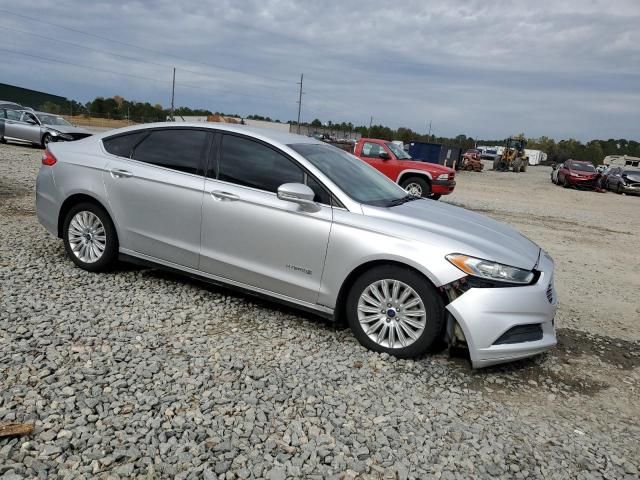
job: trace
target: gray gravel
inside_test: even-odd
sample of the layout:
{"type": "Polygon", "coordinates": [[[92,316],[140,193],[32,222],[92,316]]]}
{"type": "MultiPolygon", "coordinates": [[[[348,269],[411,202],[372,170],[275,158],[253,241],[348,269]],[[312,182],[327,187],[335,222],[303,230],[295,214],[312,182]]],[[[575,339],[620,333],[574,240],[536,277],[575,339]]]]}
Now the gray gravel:
{"type": "Polygon", "coordinates": [[[626,338],[613,339],[574,330],[561,331],[561,346],[551,354],[504,367],[472,372],[465,361],[440,354],[413,361],[371,353],[359,346],[347,328],[263,301],[164,272],[124,265],[113,273],[98,275],[84,272],[65,259],[61,241],[50,236],[35,220],[33,188],[41,152],[30,148],[0,145],[0,422],[35,422],[35,433],[24,438],[0,439],[0,478],[200,478],[211,479],[364,478],[379,479],[435,478],[452,479],[481,478],[638,478],[640,458],[637,391],[640,387],[640,345],[626,338]]]}

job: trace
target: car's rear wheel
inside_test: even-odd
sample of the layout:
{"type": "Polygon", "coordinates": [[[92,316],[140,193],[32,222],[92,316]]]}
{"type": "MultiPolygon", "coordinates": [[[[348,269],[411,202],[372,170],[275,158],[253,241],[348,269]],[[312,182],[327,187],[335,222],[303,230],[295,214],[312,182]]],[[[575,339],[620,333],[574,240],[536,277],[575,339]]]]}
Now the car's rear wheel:
{"type": "Polygon", "coordinates": [[[118,252],[118,242],[115,228],[107,212],[101,207],[92,203],[81,203],[74,206],[68,211],[63,224],[63,239],[66,252],[74,263],[85,270],[96,272],[105,270],[116,261],[118,252]]]}
{"type": "Polygon", "coordinates": [[[616,192],[617,194],[621,194],[623,193],[623,189],[621,184],[619,181],[616,188],[616,192]]]}
{"type": "Polygon", "coordinates": [[[411,177],[402,181],[401,186],[410,194],[415,196],[422,197],[426,198],[431,196],[431,186],[429,182],[419,177],[411,177]]]}
{"type": "Polygon", "coordinates": [[[433,286],[418,273],[410,269],[392,265],[386,265],[371,269],[358,278],[352,287],[347,299],[346,314],[350,326],[357,340],[368,349],[379,352],[383,352],[402,358],[408,358],[418,356],[427,352],[441,336],[445,318],[442,300],[433,286]]]}

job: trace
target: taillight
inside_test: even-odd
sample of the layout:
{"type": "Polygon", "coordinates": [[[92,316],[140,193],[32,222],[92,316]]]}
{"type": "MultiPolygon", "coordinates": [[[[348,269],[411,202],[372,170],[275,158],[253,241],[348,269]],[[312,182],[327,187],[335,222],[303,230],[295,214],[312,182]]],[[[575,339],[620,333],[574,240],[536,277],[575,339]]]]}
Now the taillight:
{"type": "Polygon", "coordinates": [[[52,166],[56,164],[57,160],[55,156],[47,149],[43,152],[42,159],[42,165],[48,166],[52,166]]]}

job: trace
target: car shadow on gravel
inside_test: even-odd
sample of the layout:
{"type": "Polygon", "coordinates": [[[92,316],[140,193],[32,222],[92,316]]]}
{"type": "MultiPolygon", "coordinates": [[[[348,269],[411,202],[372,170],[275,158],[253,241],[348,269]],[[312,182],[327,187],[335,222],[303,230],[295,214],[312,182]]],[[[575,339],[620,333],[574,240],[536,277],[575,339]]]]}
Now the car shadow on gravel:
{"type": "Polygon", "coordinates": [[[461,357],[450,358],[450,364],[453,368],[463,371],[469,375],[468,388],[475,390],[509,392],[522,390],[523,386],[537,390],[546,390],[550,394],[566,394],[575,393],[590,396],[608,388],[609,384],[573,367],[578,358],[585,356],[593,357],[615,369],[628,371],[640,366],[640,342],[633,342],[592,334],[571,329],[557,329],[558,345],[549,352],[532,358],[473,371],[468,360],[461,357]]]}
{"type": "Polygon", "coordinates": [[[349,327],[343,322],[335,321],[306,310],[302,310],[286,304],[273,301],[235,289],[214,283],[198,277],[189,276],[178,272],[157,268],[143,267],[139,266],[143,276],[148,276],[157,279],[161,279],[179,283],[196,285],[204,290],[217,294],[231,296],[246,302],[250,302],[258,307],[281,313],[286,314],[306,320],[316,322],[326,328],[330,328],[336,330],[343,330],[349,327]]]}

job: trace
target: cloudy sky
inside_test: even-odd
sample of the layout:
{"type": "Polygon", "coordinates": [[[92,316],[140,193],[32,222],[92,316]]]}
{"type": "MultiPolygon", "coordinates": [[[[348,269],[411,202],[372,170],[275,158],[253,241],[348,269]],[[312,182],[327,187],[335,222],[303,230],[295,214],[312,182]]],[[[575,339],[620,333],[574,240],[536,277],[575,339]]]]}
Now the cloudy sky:
{"type": "Polygon", "coordinates": [[[640,139],[640,0],[540,0],[518,1],[450,0],[342,1],[247,0],[156,0],[89,2],[82,0],[0,0],[0,27],[3,31],[1,82],[54,93],[85,102],[97,96],[122,95],[126,98],[170,105],[171,67],[176,66],[176,104],[246,115],[254,113],[286,120],[296,119],[299,73],[304,73],[303,119],[368,124],[371,115],[376,123],[425,131],[431,120],[435,135],[452,136],[462,133],[480,138],[502,138],[521,131],[530,136],[640,139]]]}

